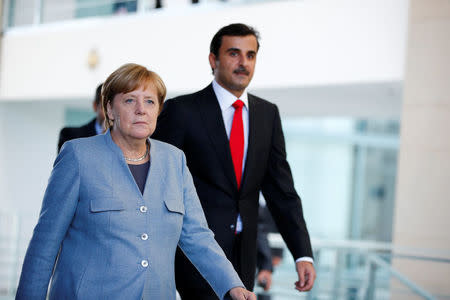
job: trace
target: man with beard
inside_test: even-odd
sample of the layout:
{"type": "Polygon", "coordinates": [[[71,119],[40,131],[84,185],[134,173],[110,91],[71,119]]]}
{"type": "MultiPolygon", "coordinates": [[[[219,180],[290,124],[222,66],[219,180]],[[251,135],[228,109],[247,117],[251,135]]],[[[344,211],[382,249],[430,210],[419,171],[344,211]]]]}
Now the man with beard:
{"type": "MultiPolygon", "coordinates": [[[[278,108],[272,103],[247,93],[247,88],[253,76],[259,44],[259,34],[252,28],[244,24],[231,24],[220,29],[213,38],[210,47],[209,61],[214,77],[213,82],[204,89],[195,93],[178,97],[167,101],[157,123],[157,128],[152,137],[173,144],[185,152],[188,166],[193,176],[194,182],[209,226],[214,233],[216,239],[234,266],[247,289],[253,289],[255,279],[259,193],[262,192],[282,236],[295,260],[298,277],[295,288],[300,291],[311,290],[316,276],[312,261],[312,251],[308,231],[304,220],[300,198],[295,190],[290,168],[286,158],[284,138],[278,108]]],[[[182,299],[217,299],[212,290],[178,248],[176,263],[176,284],[182,299]]]]}

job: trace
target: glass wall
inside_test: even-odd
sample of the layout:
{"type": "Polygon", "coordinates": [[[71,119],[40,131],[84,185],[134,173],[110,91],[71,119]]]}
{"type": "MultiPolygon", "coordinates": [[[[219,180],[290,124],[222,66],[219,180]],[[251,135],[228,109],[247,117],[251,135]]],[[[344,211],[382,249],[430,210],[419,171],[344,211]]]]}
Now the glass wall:
{"type": "MultiPolygon", "coordinates": [[[[389,245],[392,238],[392,222],[394,203],[399,133],[399,120],[393,120],[338,118],[296,118],[283,119],[287,155],[292,171],[296,187],[302,199],[304,214],[313,243],[314,253],[314,263],[318,276],[312,292],[299,294],[291,286],[297,279],[292,258],[288,251],[284,251],[283,258],[273,274],[272,289],[266,294],[260,287],[255,288],[260,299],[282,300],[295,299],[368,299],[369,291],[376,296],[372,299],[389,299],[392,292],[390,284],[392,278],[386,268],[380,268],[372,273],[369,270],[371,255],[385,253],[384,245],[389,245]]],[[[406,295],[411,295],[410,291],[403,287],[399,290],[406,295]]],[[[389,255],[386,259],[386,265],[391,261],[389,255]]]]}
{"type": "MultiPolygon", "coordinates": [[[[5,5],[5,12],[6,27],[24,26],[29,25],[55,22],[58,21],[97,16],[108,16],[118,14],[134,13],[137,11],[138,1],[134,0],[127,0],[123,1],[113,0],[6,0],[5,5]]],[[[144,5],[150,1],[139,1],[144,5]]],[[[142,8],[151,9],[148,5],[142,8]]]]}
{"type": "Polygon", "coordinates": [[[220,0],[125,0],[5,0],[4,11],[5,28],[19,26],[26,26],[87,17],[119,15],[148,11],[159,8],[168,8],[185,7],[190,5],[219,3],[228,4],[239,4],[251,2],[255,2],[255,0],[230,0],[226,1],[220,0]]]}
{"type": "Polygon", "coordinates": [[[292,118],[283,121],[288,159],[291,166],[297,190],[301,196],[305,217],[312,237],[327,239],[344,239],[373,240],[390,242],[392,238],[392,220],[394,203],[399,127],[399,120],[367,120],[336,118],[292,118]]]}

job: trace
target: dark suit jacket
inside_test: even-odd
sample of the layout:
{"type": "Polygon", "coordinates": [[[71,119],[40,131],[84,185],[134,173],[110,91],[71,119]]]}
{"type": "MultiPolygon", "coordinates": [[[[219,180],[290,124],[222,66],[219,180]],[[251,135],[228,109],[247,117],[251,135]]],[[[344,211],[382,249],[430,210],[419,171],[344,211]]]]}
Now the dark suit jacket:
{"type": "Polygon", "coordinates": [[[60,131],[58,145],[58,153],[59,153],[62,146],[66,141],[71,140],[77,138],[88,137],[93,136],[97,134],[96,132],[95,125],[96,119],[94,118],[93,120],[86,124],[80,127],[65,127],[60,131]]]}
{"type": "MultiPolygon", "coordinates": [[[[285,145],[278,108],[274,104],[252,95],[248,94],[249,110],[249,135],[248,148],[241,189],[238,190],[227,136],[220,107],[211,84],[201,91],[166,101],[163,111],[158,120],[157,128],[152,137],[172,144],[185,152],[188,166],[193,176],[194,182],[209,226],[215,234],[215,238],[226,254],[231,259],[235,235],[235,224],[238,213],[241,214],[243,226],[240,249],[241,264],[237,271],[247,288],[253,289],[256,263],[256,246],[259,192],[262,191],[271,212],[282,236],[295,259],[305,256],[313,257],[309,236],[304,219],[300,199],[295,189],[289,165],[286,160],[285,145]]],[[[183,270],[185,278],[187,273],[183,270]]]]}

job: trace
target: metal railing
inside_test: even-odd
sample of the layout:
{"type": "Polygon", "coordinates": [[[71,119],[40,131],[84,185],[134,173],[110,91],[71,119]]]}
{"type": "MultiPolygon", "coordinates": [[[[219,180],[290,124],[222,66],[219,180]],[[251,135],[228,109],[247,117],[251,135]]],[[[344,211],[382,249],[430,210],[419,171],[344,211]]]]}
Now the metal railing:
{"type": "MultiPolygon", "coordinates": [[[[369,254],[368,257],[369,271],[365,283],[362,287],[360,292],[359,299],[372,300],[376,299],[375,296],[375,286],[376,276],[375,276],[377,268],[382,268],[388,271],[391,275],[397,279],[417,295],[424,298],[428,300],[432,300],[436,299],[432,294],[428,292],[423,288],[409,279],[404,275],[398,271],[394,269],[391,265],[384,260],[378,256],[374,254],[369,254]]],[[[448,260],[444,263],[450,263],[450,260],[448,260]]]]}
{"type": "MultiPolygon", "coordinates": [[[[416,262],[426,261],[441,264],[446,268],[450,268],[450,251],[439,251],[428,249],[421,249],[406,247],[398,247],[388,243],[368,241],[355,241],[347,240],[337,241],[313,239],[312,242],[315,258],[314,264],[318,275],[313,289],[309,292],[300,294],[292,288],[293,282],[297,280],[293,261],[290,254],[286,254],[280,267],[276,268],[273,277],[273,288],[268,292],[263,292],[261,288],[256,288],[257,294],[268,296],[272,300],[304,299],[311,300],[321,299],[372,300],[390,299],[394,296],[399,295],[409,298],[416,297],[429,300],[440,299],[450,299],[450,295],[435,295],[422,286],[412,280],[393,266],[392,261],[398,259],[407,259],[416,262]]],[[[284,254],[288,252],[279,234],[269,234],[269,240],[272,246],[284,249],[284,254]]]]}

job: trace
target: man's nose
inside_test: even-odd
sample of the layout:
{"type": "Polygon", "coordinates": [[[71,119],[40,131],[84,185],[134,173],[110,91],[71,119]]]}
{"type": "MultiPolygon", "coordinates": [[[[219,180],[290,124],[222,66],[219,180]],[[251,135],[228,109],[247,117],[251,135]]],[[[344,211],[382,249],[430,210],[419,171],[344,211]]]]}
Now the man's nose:
{"type": "Polygon", "coordinates": [[[248,61],[249,61],[247,57],[245,55],[241,55],[240,60],[240,65],[242,66],[246,66],[248,65],[248,61]]]}

